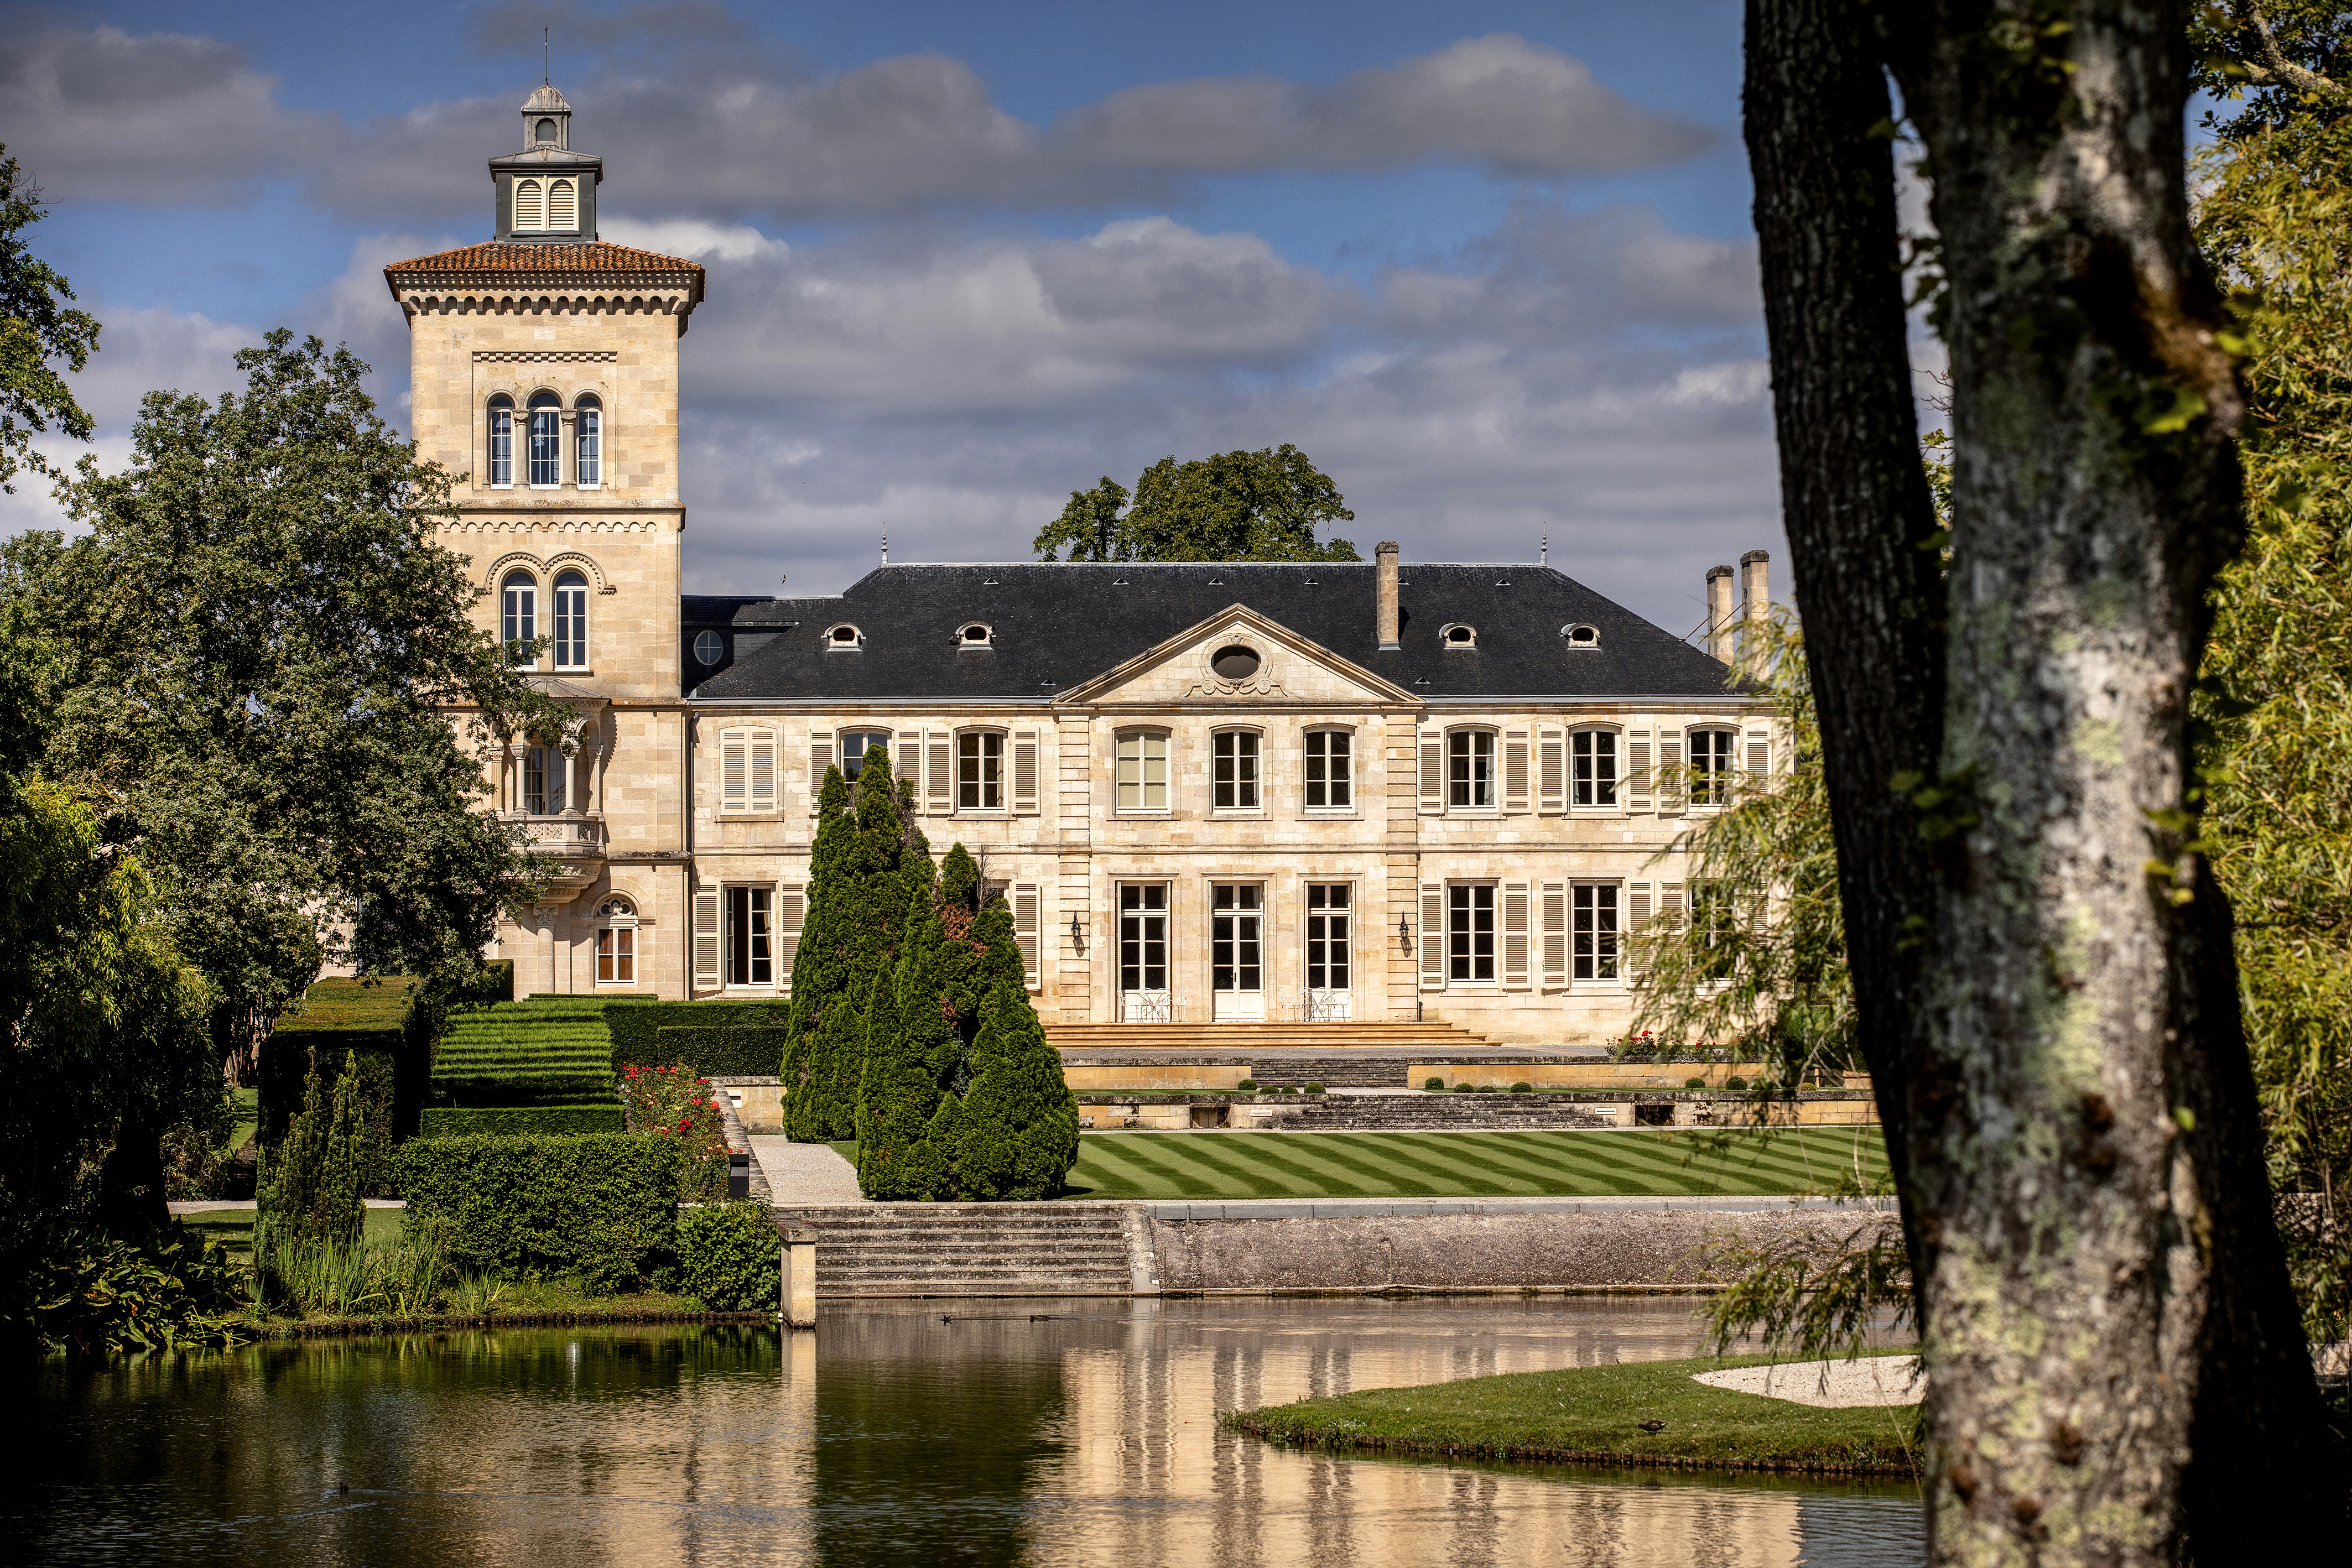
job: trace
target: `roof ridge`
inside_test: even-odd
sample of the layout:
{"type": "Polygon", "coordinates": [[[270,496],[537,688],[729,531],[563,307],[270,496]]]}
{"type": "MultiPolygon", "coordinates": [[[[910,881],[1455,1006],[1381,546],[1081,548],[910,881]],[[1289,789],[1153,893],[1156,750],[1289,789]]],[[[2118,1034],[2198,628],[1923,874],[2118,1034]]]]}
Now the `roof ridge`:
{"type": "Polygon", "coordinates": [[[699,274],[706,270],[698,261],[602,240],[537,242],[492,240],[387,264],[386,274],[485,271],[517,273],[538,272],[652,270],[699,274]]]}

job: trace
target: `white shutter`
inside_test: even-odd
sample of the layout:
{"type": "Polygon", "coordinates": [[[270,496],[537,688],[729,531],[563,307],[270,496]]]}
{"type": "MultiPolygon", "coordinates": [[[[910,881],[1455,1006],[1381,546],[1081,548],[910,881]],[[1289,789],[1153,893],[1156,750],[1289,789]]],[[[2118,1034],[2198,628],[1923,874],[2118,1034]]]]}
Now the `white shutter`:
{"type": "Polygon", "coordinates": [[[1538,752],[1537,810],[1543,814],[1559,814],[1566,810],[1566,752],[1564,733],[1556,729],[1545,728],[1538,731],[1538,752]]]}
{"type": "Polygon", "coordinates": [[[1541,984],[1547,988],[1560,988],[1568,983],[1567,950],[1568,890],[1565,883],[1549,882],[1540,884],[1541,933],[1541,984]]]}
{"type": "Polygon", "coordinates": [[[1644,813],[1653,810],[1654,781],[1651,767],[1652,743],[1646,731],[1634,731],[1629,739],[1627,749],[1628,776],[1625,789],[1628,810],[1644,813]]]}
{"type": "Polygon", "coordinates": [[[1683,736],[1681,731],[1661,730],[1658,742],[1661,775],[1656,787],[1656,809],[1660,815],[1680,815],[1685,808],[1685,781],[1679,774],[1683,760],[1683,736]]]}
{"type": "Polygon", "coordinates": [[[698,990],[719,988],[720,984],[720,892],[716,889],[697,891],[693,895],[693,984],[698,990]]]}
{"type": "Polygon", "coordinates": [[[908,734],[898,740],[898,754],[897,779],[908,781],[920,789],[922,746],[919,736],[908,734]]]}
{"type": "Polygon", "coordinates": [[[1441,733],[1423,733],[1419,738],[1419,811],[1424,815],[1443,812],[1444,802],[1444,737],[1441,733]]]}
{"type": "Polygon", "coordinates": [[[1528,731],[1507,731],[1504,738],[1503,778],[1503,807],[1507,813],[1525,814],[1530,808],[1530,756],[1528,731]]]}
{"type": "Polygon", "coordinates": [[[1750,788],[1759,790],[1769,788],[1770,774],[1770,747],[1768,737],[1751,733],[1747,742],[1748,771],[1750,788]]]}
{"type": "Polygon", "coordinates": [[[1446,981],[1445,944],[1445,890],[1443,883],[1421,883],[1421,986],[1423,990],[1444,989],[1446,981]]]}
{"type": "Polygon", "coordinates": [[[720,812],[739,813],[747,810],[747,746],[745,731],[727,730],[720,734],[720,812]]]}
{"type": "Polygon", "coordinates": [[[809,776],[809,810],[812,817],[818,813],[823,786],[827,770],[833,767],[834,737],[831,731],[815,731],[811,737],[811,761],[809,776]]]}
{"type": "Polygon", "coordinates": [[[954,800],[953,782],[954,742],[951,735],[933,731],[927,737],[927,772],[924,810],[929,814],[943,815],[952,812],[954,800]]]}
{"type": "Polygon", "coordinates": [[[746,809],[753,812],[772,812],[776,806],[776,732],[772,729],[754,729],[748,732],[746,737],[749,779],[746,809]]]}
{"type": "Polygon", "coordinates": [[[1038,811],[1040,745],[1037,732],[1031,730],[1014,731],[1012,739],[1012,778],[1011,808],[1015,813],[1034,814],[1038,811]]]}
{"type": "Polygon", "coordinates": [[[803,884],[785,882],[780,888],[778,904],[778,963],[783,989],[789,993],[792,971],[804,924],[805,898],[803,884]]]}
{"type": "MultiPolygon", "coordinates": [[[[1529,982],[1529,884],[1525,882],[1506,882],[1501,884],[1502,984],[1506,988],[1527,989],[1529,982]]],[[[1524,758],[1524,744],[1519,748],[1524,758]]]]}
{"type": "Polygon", "coordinates": [[[576,190],[572,181],[566,179],[553,181],[549,189],[547,227],[551,230],[570,230],[577,227],[577,211],[576,190]]]}
{"type": "Polygon", "coordinates": [[[1628,974],[1639,967],[1634,961],[1638,950],[1632,939],[1651,918],[1653,897],[1650,883],[1636,881],[1627,885],[1627,915],[1624,928],[1626,936],[1621,946],[1621,967],[1628,974]]]}
{"type": "Polygon", "coordinates": [[[1675,883],[1661,883],[1660,894],[1659,914],[1663,915],[1673,915],[1680,913],[1684,906],[1684,894],[1682,885],[1675,883]]]}
{"type": "Polygon", "coordinates": [[[1034,989],[1039,986],[1041,903],[1038,887],[1033,883],[1015,883],[1012,890],[1012,905],[1017,942],[1024,963],[1024,984],[1034,989]]]}

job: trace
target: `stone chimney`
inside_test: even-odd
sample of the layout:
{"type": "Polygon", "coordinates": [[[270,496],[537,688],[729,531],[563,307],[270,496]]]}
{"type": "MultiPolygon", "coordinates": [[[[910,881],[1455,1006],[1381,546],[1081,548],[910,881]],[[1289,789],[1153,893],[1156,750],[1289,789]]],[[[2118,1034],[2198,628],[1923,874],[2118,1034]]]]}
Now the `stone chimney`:
{"type": "Polygon", "coordinates": [[[1376,624],[1379,650],[1400,651],[1399,546],[1395,541],[1382,541],[1376,546],[1377,603],[1376,624]]]}
{"type": "Polygon", "coordinates": [[[1706,580],[1707,614],[1707,650],[1711,656],[1727,664],[1731,664],[1735,656],[1734,570],[1730,565],[1717,565],[1708,569],[1706,580]]]}
{"type": "Polygon", "coordinates": [[[1744,641],[1742,673],[1751,679],[1761,680],[1765,674],[1763,624],[1769,615],[1769,553],[1760,549],[1746,552],[1740,559],[1741,618],[1749,627],[1744,641]]]}

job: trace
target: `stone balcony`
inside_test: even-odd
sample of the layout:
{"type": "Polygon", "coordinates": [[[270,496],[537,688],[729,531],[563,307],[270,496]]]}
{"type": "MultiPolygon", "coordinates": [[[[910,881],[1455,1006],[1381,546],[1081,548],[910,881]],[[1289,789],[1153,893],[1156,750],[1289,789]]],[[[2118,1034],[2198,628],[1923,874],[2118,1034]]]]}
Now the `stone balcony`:
{"type": "Polygon", "coordinates": [[[558,861],[559,864],[541,903],[567,903],[601,877],[606,857],[606,832],[602,814],[530,815],[507,812],[500,819],[519,832],[524,844],[558,861]]]}

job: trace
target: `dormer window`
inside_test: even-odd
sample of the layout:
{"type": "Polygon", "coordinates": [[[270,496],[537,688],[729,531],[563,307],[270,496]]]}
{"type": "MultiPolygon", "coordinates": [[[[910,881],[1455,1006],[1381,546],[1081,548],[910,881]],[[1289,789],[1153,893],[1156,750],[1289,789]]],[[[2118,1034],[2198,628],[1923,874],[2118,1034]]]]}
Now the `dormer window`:
{"type": "Polygon", "coordinates": [[[723,640],[716,631],[705,630],[698,633],[693,643],[693,652],[698,662],[707,666],[718,664],[724,655],[725,646],[723,640]]]}
{"type": "Polygon", "coordinates": [[[970,648],[983,648],[992,645],[992,630],[984,623],[974,622],[963,625],[957,633],[958,646],[970,648]]]}
{"type": "Polygon", "coordinates": [[[1442,629],[1441,635],[1443,646],[1449,650],[1475,648],[1476,642],[1476,632],[1475,627],[1465,623],[1449,623],[1442,629]]]}
{"type": "Polygon", "coordinates": [[[1585,648],[1597,647],[1600,642],[1600,635],[1597,628],[1590,624],[1573,623],[1561,628],[1561,636],[1570,647],[1585,648]]]}
{"type": "Polygon", "coordinates": [[[825,634],[825,645],[828,652],[856,652],[862,649],[862,633],[855,625],[845,623],[830,627],[825,634]]]}

